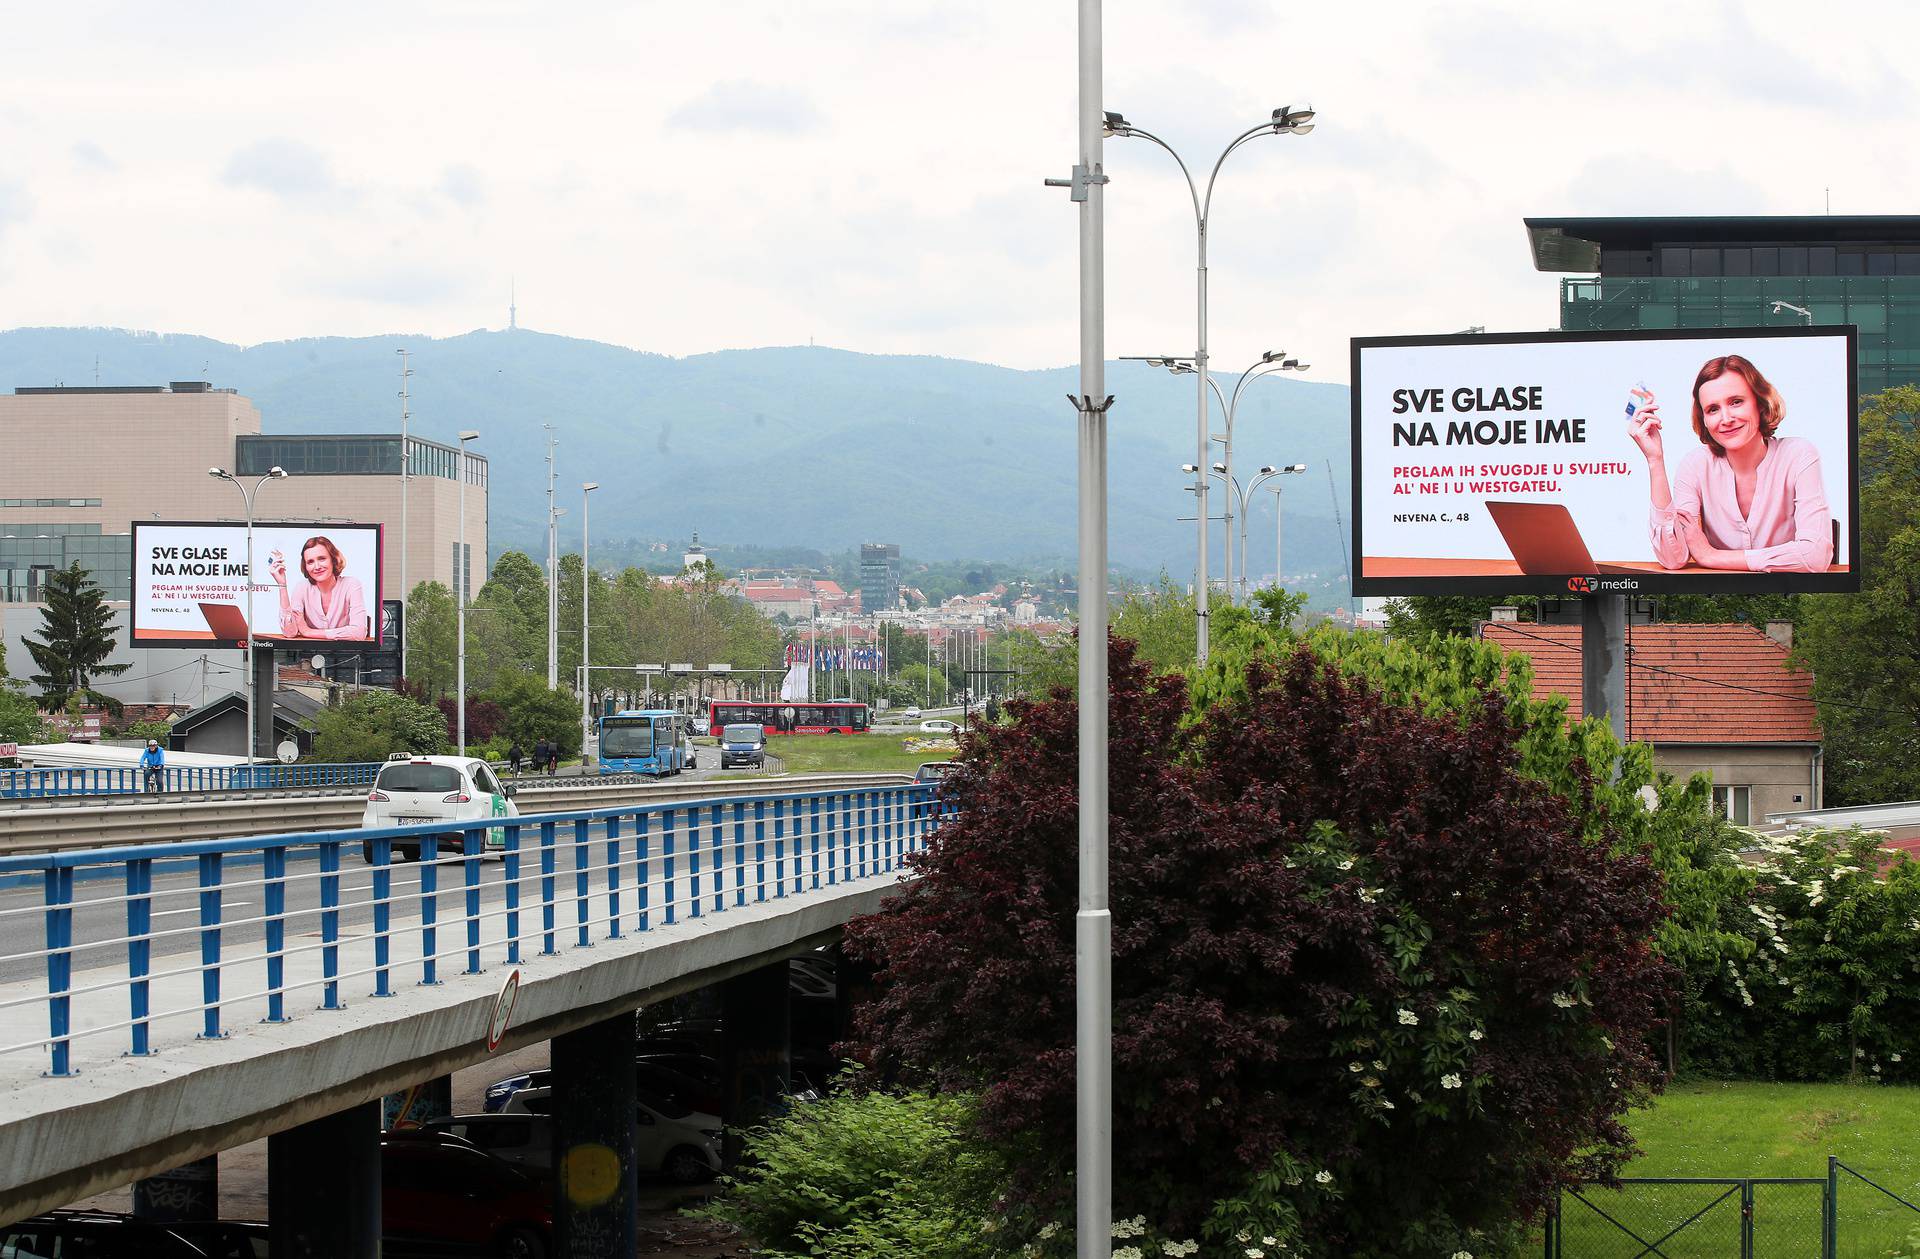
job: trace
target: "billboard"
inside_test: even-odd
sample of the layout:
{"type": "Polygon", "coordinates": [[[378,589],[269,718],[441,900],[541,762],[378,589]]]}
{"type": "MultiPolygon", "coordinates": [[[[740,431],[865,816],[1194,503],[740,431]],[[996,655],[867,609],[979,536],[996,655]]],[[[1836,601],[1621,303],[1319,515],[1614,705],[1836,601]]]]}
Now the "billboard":
{"type": "Polygon", "coordinates": [[[1353,540],[1358,595],[1811,592],[1858,590],[1855,332],[1852,326],[1361,338],[1352,342],[1353,540]]]}
{"type": "Polygon", "coordinates": [[[248,636],[279,645],[376,644],[380,633],[382,533],[380,524],[254,524],[249,555],[246,525],[229,522],[134,522],[130,631],[134,645],[240,644],[248,636]]]}

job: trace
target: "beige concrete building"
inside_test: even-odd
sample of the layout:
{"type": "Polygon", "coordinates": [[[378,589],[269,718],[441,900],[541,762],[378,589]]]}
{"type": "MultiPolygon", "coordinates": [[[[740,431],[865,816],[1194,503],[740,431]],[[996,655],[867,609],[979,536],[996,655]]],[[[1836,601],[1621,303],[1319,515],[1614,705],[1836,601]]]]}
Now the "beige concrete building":
{"type": "MultiPolygon", "coordinates": [[[[404,516],[399,434],[263,434],[261,413],[247,397],[197,381],[153,386],[20,388],[0,398],[0,436],[13,456],[0,464],[0,603],[9,671],[25,677],[33,665],[19,638],[38,631],[41,585],[47,573],[78,560],[122,607],[130,596],[130,525],[135,520],[243,520],[246,506],[237,487],[208,477],[209,467],[226,468],[248,484],[277,464],[291,476],[262,486],[254,500],[256,522],[379,523],[385,527],[381,596],[388,603],[403,600],[402,584],[434,580],[457,590],[456,567],[475,590],[487,577],[488,481],[486,459],[444,444],[412,437],[404,516]],[[460,536],[460,474],[464,469],[466,531],[460,536]]],[[[102,688],[128,702],[203,702],[229,685],[217,663],[210,672],[202,651],[128,648],[126,657],[140,665],[102,688]],[[169,676],[156,691],[131,681],[164,668],[169,676]],[[206,678],[180,696],[181,676],[206,678]]]]}

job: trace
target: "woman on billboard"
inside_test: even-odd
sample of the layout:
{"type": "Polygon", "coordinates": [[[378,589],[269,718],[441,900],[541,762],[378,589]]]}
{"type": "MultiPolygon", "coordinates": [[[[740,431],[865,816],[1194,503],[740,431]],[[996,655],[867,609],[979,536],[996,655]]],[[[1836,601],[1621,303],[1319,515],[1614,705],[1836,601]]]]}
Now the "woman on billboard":
{"type": "Polygon", "coordinates": [[[1668,570],[1694,565],[1718,570],[1824,572],[1834,560],[1833,516],[1823,489],[1819,452],[1806,438],[1775,436],[1785,416],[1784,400],[1753,363],[1738,354],[1710,358],[1699,371],[1692,392],[1692,428],[1702,445],[1684,456],[1670,486],[1665,463],[1658,402],[1644,385],[1634,388],[1629,409],[1629,435],[1647,459],[1651,501],[1650,528],[1655,559],[1668,570]]]}
{"type": "Polygon", "coordinates": [[[269,560],[269,572],[279,588],[282,637],[367,640],[372,638],[362,587],[357,578],[344,575],[345,561],[336,545],[324,535],[309,538],[301,548],[301,570],[305,580],[289,592],[284,556],[276,549],[269,560]]]}

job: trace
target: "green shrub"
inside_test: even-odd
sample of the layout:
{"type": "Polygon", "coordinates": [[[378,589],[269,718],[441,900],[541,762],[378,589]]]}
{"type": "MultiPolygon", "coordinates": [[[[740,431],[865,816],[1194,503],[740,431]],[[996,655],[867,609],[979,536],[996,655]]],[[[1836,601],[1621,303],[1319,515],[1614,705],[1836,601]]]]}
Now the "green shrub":
{"type": "Polygon", "coordinates": [[[724,1181],[725,1193],[699,1214],[736,1225],[759,1243],[755,1253],[775,1259],[983,1259],[1002,1252],[991,1225],[996,1192],[1008,1172],[1006,1163],[992,1147],[966,1137],[974,1113],[971,1096],[847,1091],[824,1100],[796,1103],[792,1112],[746,1134],[743,1167],[724,1181]]]}
{"type": "Polygon", "coordinates": [[[408,752],[425,755],[444,754],[450,750],[445,717],[435,709],[390,691],[367,691],[319,713],[311,761],[337,763],[383,762],[392,752],[408,752]]]}

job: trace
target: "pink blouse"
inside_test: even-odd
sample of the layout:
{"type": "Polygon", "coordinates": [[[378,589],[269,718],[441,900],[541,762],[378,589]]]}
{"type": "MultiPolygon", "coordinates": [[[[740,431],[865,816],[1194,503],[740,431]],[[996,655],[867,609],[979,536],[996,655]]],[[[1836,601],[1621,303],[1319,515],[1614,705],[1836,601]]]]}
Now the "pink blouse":
{"type": "Polygon", "coordinates": [[[368,617],[361,585],[355,577],[342,576],[335,584],[330,602],[323,606],[321,593],[317,587],[303,583],[290,592],[290,608],[283,620],[283,631],[290,632],[292,615],[296,613],[306,620],[307,637],[338,639],[365,639],[370,637],[368,617]]]}
{"type": "Polygon", "coordinates": [[[1656,559],[1666,569],[1678,569],[1691,563],[1686,540],[1677,517],[1684,514],[1698,519],[1709,543],[1721,549],[1744,551],[1748,570],[1825,572],[1833,561],[1834,543],[1831,509],[1825,496],[1817,447],[1804,438],[1770,438],[1758,469],[1750,512],[1743,516],[1738,507],[1734,472],[1728,461],[1701,444],[1684,457],[1675,475],[1670,507],[1651,509],[1651,536],[1656,559]]]}

